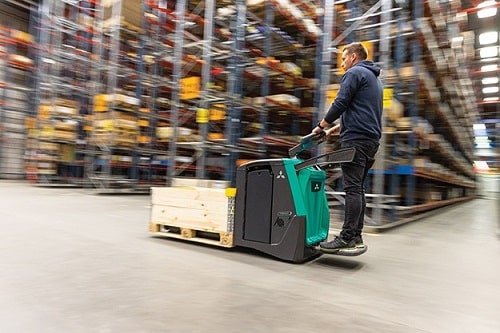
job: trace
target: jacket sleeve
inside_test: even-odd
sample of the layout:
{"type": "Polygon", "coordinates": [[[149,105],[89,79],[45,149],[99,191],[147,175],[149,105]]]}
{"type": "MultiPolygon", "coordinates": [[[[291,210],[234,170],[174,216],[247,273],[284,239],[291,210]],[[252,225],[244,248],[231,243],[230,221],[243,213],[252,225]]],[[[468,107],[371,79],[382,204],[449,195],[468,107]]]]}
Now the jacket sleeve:
{"type": "Polygon", "coordinates": [[[331,124],[341,116],[341,114],[347,110],[350,104],[352,99],[355,95],[358,89],[359,85],[360,77],[352,70],[348,70],[344,75],[342,79],[339,91],[335,99],[331,104],[324,118],[327,122],[331,124]]]}

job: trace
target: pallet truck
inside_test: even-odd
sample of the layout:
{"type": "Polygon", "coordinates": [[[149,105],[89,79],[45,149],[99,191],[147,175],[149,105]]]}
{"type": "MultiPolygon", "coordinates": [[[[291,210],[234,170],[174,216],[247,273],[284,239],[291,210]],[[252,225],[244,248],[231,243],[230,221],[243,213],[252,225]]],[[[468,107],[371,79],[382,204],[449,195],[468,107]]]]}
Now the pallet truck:
{"type": "MultiPolygon", "coordinates": [[[[246,163],[238,167],[236,177],[236,194],[234,210],[234,244],[238,246],[254,249],[280,259],[293,262],[303,262],[323,254],[318,244],[328,238],[330,215],[325,190],[326,170],[335,167],[340,163],[351,162],[355,154],[355,148],[344,148],[304,160],[297,157],[304,151],[320,144],[326,140],[325,132],[318,134],[313,133],[303,137],[300,143],[289,149],[289,158],[259,160],[246,163]]],[[[358,255],[365,252],[366,248],[341,250],[335,255],[358,255]]]]}

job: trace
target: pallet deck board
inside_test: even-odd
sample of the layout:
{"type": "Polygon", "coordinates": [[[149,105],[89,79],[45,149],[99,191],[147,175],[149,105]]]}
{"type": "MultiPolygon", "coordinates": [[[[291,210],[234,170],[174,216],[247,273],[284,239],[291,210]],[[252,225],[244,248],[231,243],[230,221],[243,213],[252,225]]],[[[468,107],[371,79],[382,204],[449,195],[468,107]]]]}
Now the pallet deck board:
{"type": "Polygon", "coordinates": [[[189,241],[230,248],[234,247],[233,232],[199,230],[191,228],[186,228],[162,224],[151,222],[149,226],[149,231],[153,236],[179,239],[189,241]]]}

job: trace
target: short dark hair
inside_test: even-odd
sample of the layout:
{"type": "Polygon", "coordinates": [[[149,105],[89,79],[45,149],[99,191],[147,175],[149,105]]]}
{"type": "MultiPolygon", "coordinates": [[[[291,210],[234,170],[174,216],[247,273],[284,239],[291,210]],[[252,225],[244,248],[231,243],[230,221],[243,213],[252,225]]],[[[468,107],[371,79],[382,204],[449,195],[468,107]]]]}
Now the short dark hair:
{"type": "Polygon", "coordinates": [[[361,60],[366,60],[368,56],[368,52],[366,48],[362,43],[358,42],[354,42],[349,44],[344,47],[344,51],[345,49],[349,55],[353,53],[357,55],[361,60]]]}

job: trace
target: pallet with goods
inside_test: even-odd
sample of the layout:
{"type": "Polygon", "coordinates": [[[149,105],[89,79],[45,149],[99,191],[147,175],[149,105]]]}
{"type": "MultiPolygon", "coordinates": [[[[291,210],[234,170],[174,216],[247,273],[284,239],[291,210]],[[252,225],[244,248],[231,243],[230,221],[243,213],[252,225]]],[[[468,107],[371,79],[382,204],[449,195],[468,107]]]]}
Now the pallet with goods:
{"type": "Polygon", "coordinates": [[[227,182],[202,179],[173,178],[171,187],[152,187],[151,193],[152,199],[149,229],[152,236],[172,238],[230,248],[234,246],[233,234],[235,189],[227,188],[227,182]]]}
{"type": "Polygon", "coordinates": [[[35,82],[36,106],[33,111],[29,129],[29,143],[27,147],[30,179],[45,185],[59,185],[84,186],[89,184],[85,172],[86,148],[92,92],[92,86],[90,76],[95,65],[94,51],[96,46],[95,33],[97,22],[96,18],[99,14],[99,2],[82,1],[72,2],[45,0],[40,2],[38,10],[33,12],[31,24],[34,28],[36,45],[36,74],[35,82]]]}
{"type": "Polygon", "coordinates": [[[32,107],[31,102],[33,72],[34,66],[31,52],[33,44],[33,36],[26,32],[0,25],[0,127],[0,178],[15,179],[25,179],[25,164],[26,126],[29,112],[32,107]]]}

